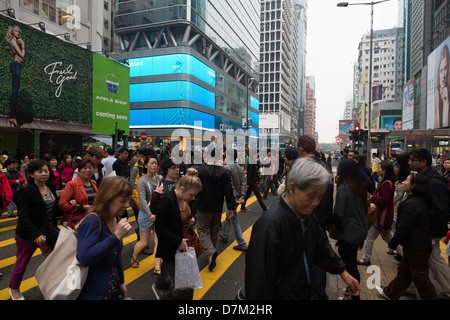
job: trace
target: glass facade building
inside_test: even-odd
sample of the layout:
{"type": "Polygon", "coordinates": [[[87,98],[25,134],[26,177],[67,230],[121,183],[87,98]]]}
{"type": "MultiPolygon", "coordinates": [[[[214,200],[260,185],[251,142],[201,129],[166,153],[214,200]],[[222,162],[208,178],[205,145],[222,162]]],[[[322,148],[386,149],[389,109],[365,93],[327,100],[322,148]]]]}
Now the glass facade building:
{"type": "Polygon", "coordinates": [[[258,85],[255,79],[259,79],[259,51],[260,5],[258,0],[239,1],[235,0],[224,1],[208,0],[138,0],[131,1],[115,0],[115,28],[121,47],[121,51],[110,56],[130,66],[131,85],[130,92],[130,131],[136,135],[146,132],[149,137],[168,139],[175,128],[196,129],[199,120],[203,130],[221,130],[224,134],[228,130],[245,129],[245,119],[251,119],[251,136],[258,136],[259,112],[259,103],[256,92],[258,85]]]}

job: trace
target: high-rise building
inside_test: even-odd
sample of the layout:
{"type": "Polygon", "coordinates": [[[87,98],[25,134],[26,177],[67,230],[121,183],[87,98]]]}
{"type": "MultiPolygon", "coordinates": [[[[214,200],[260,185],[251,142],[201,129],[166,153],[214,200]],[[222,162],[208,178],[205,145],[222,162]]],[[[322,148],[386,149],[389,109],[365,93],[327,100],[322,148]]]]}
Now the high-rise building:
{"type": "MultiPolygon", "coordinates": [[[[403,81],[403,28],[391,28],[393,29],[374,30],[373,35],[373,53],[372,76],[372,86],[382,85],[382,101],[401,101],[402,97],[403,81]]],[[[363,36],[359,45],[359,56],[358,61],[361,72],[369,69],[370,45],[370,33],[363,36]]]]}
{"type": "Polygon", "coordinates": [[[352,102],[351,100],[347,100],[346,103],[342,120],[351,120],[353,119],[352,114],[352,102]]]}
{"type": "Polygon", "coordinates": [[[119,52],[119,47],[118,38],[115,33],[114,18],[114,0],[103,0],[103,32],[102,37],[103,47],[103,51],[109,54],[113,52],[119,52]]]}
{"type": "Polygon", "coordinates": [[[316,109],[315,86],[315,76],[306,76],[306,90],[304,120],[304,134],[314,137],[316,132],[315,130],[316,124],[316,109]]]}
{"type": "Polygon", "coordinates": [[[307,0],[296,0],[295,6],[297,11],[298,23],[298,47],[299,45],[298,54],[298,82],[297,89],[298,113],[298,130],[297,132],[299,136],[304,135],[304,115],[306,100],[305,98],[306,94],[306,80],[305,76],[306,68],[306,58],[307,54],[306,50],[307,32],[307,0]]]}
{"type": "Polygon", "coordinates": [[[289,144],[296,140],[297,136],[298,98],[297,94],[298,90],[298,53],[299,49],[298,40],[298,16],[301,11],[294,0],[277,1],[261,0],[261,6],[260,65],[260,83],[259,87],[260,109],[262,113],[276,114],[279,120],[278,128],[268,128],[263,130],[280,133],[280,144],[289,144]]]}
{"type": "Polygon", "coordinates": [[[259,110],[259,102],[255,94],[259,77],[259,49],[260,5],[258,0],[242,1],[235,0],[229,1],[195,0],[185,1],[139,0],[129,1],[115,0],[115,31],[119,38],[120,52],[111,57],[129,64],[131,77],[130,128],[132,135],[139,136],[144,131],[154,144],[165,144],[171,136],[174,129],[185,128],[191,132],[196,129],[211,131],[218,129],[224,134],[229,130],[246,129],[247,119],[251,119],[251,136],[258,136],[259,110]]]}
{"type": "MultiPolygon", "coordinates": [[[[373,51],[372,74],[372,88],[379,88],[374,90],[379,92],[378,96],[372,96],[372,123],[374,120],[373,113],[375,105],[388,102],[397,102],[391,105],[397,109],[401,110],[401,103],[403,95],[403,63],[404,37],[403,28],[390,28],[392,29],[373,30],[373,51]]],[[[370,92],[368,83],[370,72],[370,33],[363,35],[359,45],[358,67],[359,71],[359,80],[358,101],[360,110],[358,113],[361,126],[367,128],[369,124],[367,122],[368,117],[367,113],[369,96],[370,92]]]]}
{"type": "Polygon", "coordinates": [[[104,18],[102,14],[98,14],[98,12],[103,12],[103,1],[75,0],[23,0],[19,1],[13,0],[0,0],[0,10],[13,9],[15,18],[26,24],[32,24],[50,34],[58,35],[59,38],[87,47],[93,51],[102,52],[103,48],[104,26],[104,18]]]}

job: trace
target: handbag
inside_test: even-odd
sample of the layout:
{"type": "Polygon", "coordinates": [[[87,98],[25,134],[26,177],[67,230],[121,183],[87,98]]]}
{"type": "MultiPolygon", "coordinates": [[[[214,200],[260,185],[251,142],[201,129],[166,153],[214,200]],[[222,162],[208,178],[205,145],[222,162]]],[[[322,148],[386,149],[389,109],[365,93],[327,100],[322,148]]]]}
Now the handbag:
{"type": "Polygon", "coordinates": [[[198,266],[197,259],[195,255],[195,251],[193,247],[188,247],[188,252],[183,252],[177,251],[175,255],[175,269],[174,290],[193,289],[198,289],[203,287],[198,266]]]}
{"type": "MultiPolygon", "coordinates": [[[[379,207],[380,206],[376,205],[376,209],[374,210],[369,207],[367,212],[366,215],[367,220],[369,224],[374,224],[377,219],[379,215],[379,207]]],[[[385,221],[387,215],[388,205],[386,205],[381,212],[380,219],[379,227],[382,228],[383,228],[385,221]]],[[[392,184],[391,181],[388,180],[388,181],[392,188],[392,184]]]]}
{"type": "Polygon", "coordinates": [[[377,208],[373,209],[370,208],[370,205],[366,214],[366,218],[368,222],[369,225],[373,224],[377,218],[378,210],[377,208]]]}
{"type": "MultiPolygon", "coordinates": [[[[78,297],[85,282],[88,274],[89,267],[81,265],[77,257],[77,253],[78,241],[76,231],[66,226],[62,226],[57,239],[54,249],[39,267],[36,272],[35,277],[39,288],[46,300],[74,300],[78,297]]],[[[99,216],[94,213],[90,213],[83,218],[76,227],[77,230],[82,222],[90,215],[95,215],[99,220],[99,232],[100,234],[101,222],[99,216]]]]}
{"type": "Polygon", "coordinates": [[[190,226],[189,225],[188,221],[191,216],[191,212],[190,208],[186,208],[189,210],[180,211],[181,218],[184,222],[183,227],[183,237],[187,239],[188,239],[187,244],[189,247],[193,247],[195,249],[196,257],[198,258],[204,251],[204,247],[195,230],[190,226]]]}
{"type": "Polygon", "coordinates": [[[190,228],[189,227],[190,232],[192,235],[188,238],[187,245],[194,248],[196,255],[197,259],[204,251],[204,247],[198,236],[196,232],[190,228]]]}

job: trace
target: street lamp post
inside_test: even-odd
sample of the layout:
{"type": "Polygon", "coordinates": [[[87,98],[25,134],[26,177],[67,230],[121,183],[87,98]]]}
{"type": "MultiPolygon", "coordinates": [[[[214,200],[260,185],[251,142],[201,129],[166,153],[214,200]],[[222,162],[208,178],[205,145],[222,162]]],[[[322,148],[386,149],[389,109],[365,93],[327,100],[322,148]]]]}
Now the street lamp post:
{"type": "Polygon", "coordinates": [[[375,1],[364,3],[356,3],[340,2],[336,5],[339,7],[347,7],[350,5],[371,5],[371,16],[370,35],[370,39],[369,76],[369,91],[368,114],[368,121],[367,128],[368,132],[367,145],[367,162],[371,168],[371,152],[372,147],[371,136],[372,100],[372,77],[373,69],[372,71],[373,55],[373,9],[374,5],[384,2],[390,1],[392,0],[381,0],[379,1],[375,1]]]}
{"type": "Polygon", "coordinates": [[[250,102],[249,87],[253,82],[255,79],[252,77],[248,77],[246,81],[246,97],[247,101],[246,106],[246,112],[245,127],[247,131],[246,132],[246,143],[248,149],[248,145],[250,142],[250,138],[249,121],[249,108],[250,102]]]}

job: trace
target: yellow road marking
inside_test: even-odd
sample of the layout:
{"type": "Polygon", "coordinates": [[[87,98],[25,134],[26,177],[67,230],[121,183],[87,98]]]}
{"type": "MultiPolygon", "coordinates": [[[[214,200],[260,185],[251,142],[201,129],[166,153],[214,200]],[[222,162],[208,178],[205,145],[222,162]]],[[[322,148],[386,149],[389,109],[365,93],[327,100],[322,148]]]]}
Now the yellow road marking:
{"type": "MultiPolygon", "coordinates": [[[[218,262],[222,260],[222,267],[218,264],[214,270],[210,272],[207,267],[201,271],[203,285],[203,289],[195,290],[194,299],[200,299],[214,283],[239,256],[242,252],[234,250],[231,248],[238,243],[235,241],[223,252],[218,256],[217,260],[218,262]],[[225,265],[224,261],[227,261],[225,265]],[[211,275],[215,275],[212,278],[211,275]]],[[[155,259],[154,255],[152,255],[140,261],[139,268],[129,268],[124,270],[125,284],[127,285],[134,281],[147,272],[154,268],[155,264],[155,259]]],[[[20,289],[22,293],[37,287],[37,283],[35,277],[31,277],[22,281],[21,284],[20,289]]],[[[15,264],[16,258],[15,256],[0,261],[0,268],[15,264]]],[[[124,246],[137,240],[137,236],[135,233],[123,239],[123,244],[124,246]]],[[[10,299],[9,292],[9,288],[6,288],[0,291],[0,300],[6,300],[10,299]]],[[[248,243],[251,232],[251,226],[247,231],[243,233],[245,239],[248,243]]],[[[256,201],[256,197],[254,196],[248,199],[246,205],[248,206],[256,201]]],[[[8,245],[6,242],[11,240],[8,240],[0,242],[0,247],[8,245]]],[[[34,257],[42,254],[39,248],[32,257],[34,257]]],[[[224,221],[226,217],[226,212],[222,214],[222,221],[224,221]]],[[[135,221],[135,217],[131,216],[128,221],[135,221]]],[[[15,243],[15,239],[11,239],[12,243],[15,243]]],[[[241,209],[238,206],[238,211],[241,209]]]]}

